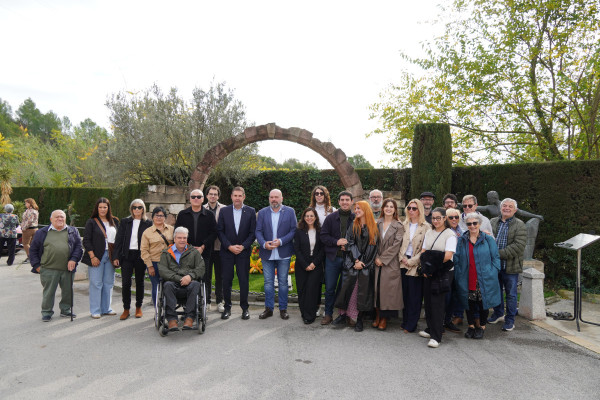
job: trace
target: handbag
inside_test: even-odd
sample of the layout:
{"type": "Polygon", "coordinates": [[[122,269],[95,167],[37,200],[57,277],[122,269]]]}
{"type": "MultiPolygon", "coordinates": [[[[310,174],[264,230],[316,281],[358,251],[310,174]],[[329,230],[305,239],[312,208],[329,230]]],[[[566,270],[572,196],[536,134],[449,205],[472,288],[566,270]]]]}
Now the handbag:
{"type": "Polygon", "coordinates": [[[440,232],[431,245],[430,249],[421,254],[420,264],[417,268],[417,273],[421,276],[426,275],[430,276],[434,274],[438,269],[438,265],[442,263],[444,258],[445,252],[436,250],[432,250],[435,243],[439,237],[444,231],[440,232]]]}
{"type": "MultiPolygon", "coordinates": [[[[98,218],[95,218],[95,220],[97,224],[102,232],[105,238],[105,240],[107,240],[107,236],[104,225],[100,222],[98,218]]],[[[112,263],[112,255],[114,247],[114,243],[107,243],[108,247],[109,260],[111,261],[111,265],[112,263]]]]}

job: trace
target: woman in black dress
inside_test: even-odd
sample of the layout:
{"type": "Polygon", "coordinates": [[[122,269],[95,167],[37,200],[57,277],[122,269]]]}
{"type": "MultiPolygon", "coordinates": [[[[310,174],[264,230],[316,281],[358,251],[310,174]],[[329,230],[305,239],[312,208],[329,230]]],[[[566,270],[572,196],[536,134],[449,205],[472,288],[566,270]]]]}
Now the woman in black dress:
{"type": "Polygon", "coordinates": [[[294,240],[294,247],[296,256],[295,273],[299,302],[302,317],[305,324],[310,324],[314,322],[321,294],[324,258],[324,249],[320,237],[320,225],[319,218],[315,209],[310,207],[305,209],[298,224],[298,228],[295,233],[294,240]]]}

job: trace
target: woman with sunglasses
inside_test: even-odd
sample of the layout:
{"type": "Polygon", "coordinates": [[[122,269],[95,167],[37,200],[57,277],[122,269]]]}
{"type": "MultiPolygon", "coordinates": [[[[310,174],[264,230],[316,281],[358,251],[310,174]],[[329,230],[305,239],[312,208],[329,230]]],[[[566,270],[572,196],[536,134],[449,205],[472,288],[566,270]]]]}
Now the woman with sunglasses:
{"type": "Polygon", "coordinates": [[[156,306],[156,298],[160,277],[158,269],[158,263],[161,257],[162,251],[173,244],[173,235],[174,229],[172,226],[165,223],[167,213],[165,209],[159,206],[154,208],[152,212],[152,219],[153,225],[146,229],[142,235],[140,249],[141,257],[148,271],[152,285],[152,302],[156,306]]]}
{"type": "Polygon", "coordinates": [[[481,231],[482,217],[477,213],[468,213],[465,218],[468,231],[459,238],[456,252],[454,256],[456,288],[456,293],[455,297],[461,306],[467,310],[467,317],[469,328],[465,334],[465,338],[483,339],[489,309],[501,303],[501,295],[498,277],[500,269],[500,261],[497,244],[493,237],[481,231]],[[475,313],[479,313],[479,318],[475,318],[475,313]]]}
{"type": "Polygon", "coordinates": [[[416,330],[421,311],[423,278],[419,276],[417,269],[419,265],[422,245],[426,232],[430,230],[431,226],[425,220],[423,203],[418,199],[411,199],[405,208],[404,233],[400,250],[399,255],[401,266],[401,275],[403,299],[404,307],[402,311],[402,315],[403,321],[401,326],[405,333],[411,333],[416,330]]]}
{"type": "MultiPolygon", "coordinates": [[[[446,296],[446,313],[444,321],[444,329],[456,333],[461,333],[461,329],[456,325],[462,322],[464,311],[458,303],[453,295],[455,288],[455,283],[453,282],[451,289],[446,296]]],[[[446,208],[446,216],[450,229],[456,234],[457,238],[461,236],[463,232],[459,225],[460,217],[460,212],[454,208],[446,208]]]]}
{"type": "Polygon", "coordinates": [[[450,229],[446,219],[446,210],[442,207],[438,207],[431,212],[433,229],[427,232],[424,239],[421,257],[421,268],[424,279],[424,300],[427,328],[418,334],[422,337],[429,338],[428,347],[438,348],[442,339],[446,294],[450,290],[454,273],[453,258],[457,244],[457,238],[454,232],[450,229]]]}
{"type": "Polygon", "coordinates": [[[380,243],[375,261],[375,297],[376,317],[371,326],[382,331],[386,330],[387,322],[390,318],[394,318],[398,317],[398,311],[403,309],[402,286],[400,261],[398,257],[404,234],[404,226],[399,222],[397,205],[394,199],[388,198],[383,201],[382,206],[382,215],[378,222],[378,229],[380,233],[380,243]]]}
{"type": "Polygon", "coordinates": [[[315,209],[318,215],[320,221],[322,225],[327,215],[328,215],[336,211],[336,208],[331,205],[330,195],[326,187],[319,185],[314,187],[311,194],[311,201],[309,207],[315,209]]]}
{"type": "Polygon", "coordinates": [[[91,318],[97,319],[104,315],[117,315],[111,307],[115,273],[112,261],[114,254],[110,254],[114,244],[119,221],[116,217],[113,217],[109,200],[101,197],[96,203],[91,217],[86,223],[82,242],[85,250],[81,263],[88,265],[89,283],[89,297],[91,318]]]}
{"type": "Polygon", "coordinates": [[[130,215],[122,220],[116,234],[114,252],[114,259],[113,264],[117,267],[121,266],[122,284],[123,313],[120,317],[120,321],[128,318],[130,314],[132,276],[135,272],[136,290],[136,307],[135,318],[141,318],[143,314],[141,308],[143,303],[144,291],[145,265],[141,257],[140,249],[141,239],[144,231],[153,224],[147,219],[145,205],[142,199],[134,199],[130,205],[130,215]]]}

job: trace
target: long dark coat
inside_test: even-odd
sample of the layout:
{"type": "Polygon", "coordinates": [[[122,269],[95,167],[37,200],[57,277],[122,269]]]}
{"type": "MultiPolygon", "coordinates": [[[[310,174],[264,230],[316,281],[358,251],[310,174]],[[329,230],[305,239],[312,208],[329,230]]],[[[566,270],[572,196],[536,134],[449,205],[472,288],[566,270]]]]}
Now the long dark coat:
{"type": "MultiPolygon", "coordinates": [[[[375,300],[377,299],[377,282],[381,273],[380,284],[380,310],[402,310],[404,306],[403,301],[401,273],[401,264],[398,256],[403,239],[404,231],[403,225],[398,221],[392,221],[388,229],[384,238],[380,239],[377,255],[383,264],[382,267],[375,266],[374,286],[375,300]]],[[[379,232],[383,232],[383,221],[379,221],[378,226],[379,232]]]]}
{"type": "Polygon", "coordinates": [[[374,261],[377,254],[377,250],[379,239],[377,240],[377,244],[369,244],[369,236],[368,229],[364,225],[359,236],[355,236],[350,224],[346,236],[348,242],[343,265],[344,271],[342,287],[336,299],[335,307],[346,310],[357,280],[358,280],[358,290],[357,307],[359,311],[371,311],[373,308],[374,294],[373,296],[374,276],[374,261]],[[366,266],[361,270],[357,270],[353,268],[356,259],[362,261],[366,266]]]}

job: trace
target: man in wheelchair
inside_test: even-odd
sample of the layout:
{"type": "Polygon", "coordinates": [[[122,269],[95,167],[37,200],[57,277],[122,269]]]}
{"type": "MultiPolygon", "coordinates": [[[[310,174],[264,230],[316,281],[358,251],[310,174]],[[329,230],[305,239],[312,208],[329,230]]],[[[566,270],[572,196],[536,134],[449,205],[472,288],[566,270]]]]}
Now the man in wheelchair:
{"type": "Polygon", "coordinates": [[[205,272],[205,265],[201,254],[192,246],[187,243],[189,231],[184,227],[177,227],[174,232],[174,244],[163,251],[158,266],[160,276],[163,281],[163,288],[165,299],[165,315],[168,322],[168,327],[169,331],[178,331],[178,319],[176,311],[177,303],[176,294],[178,290],[183,289],[187,290],[187,298],[185,308],[185,320],[183,326],[184,330],[193,329],[196,311],[196,299],[200,291],[201,284],[197,279],[203,277],[205,272]]]}

